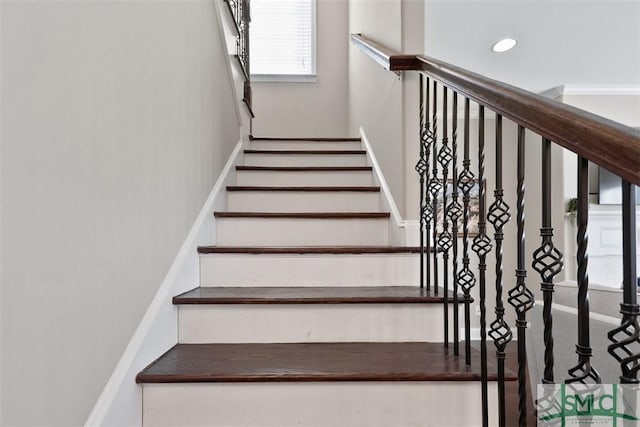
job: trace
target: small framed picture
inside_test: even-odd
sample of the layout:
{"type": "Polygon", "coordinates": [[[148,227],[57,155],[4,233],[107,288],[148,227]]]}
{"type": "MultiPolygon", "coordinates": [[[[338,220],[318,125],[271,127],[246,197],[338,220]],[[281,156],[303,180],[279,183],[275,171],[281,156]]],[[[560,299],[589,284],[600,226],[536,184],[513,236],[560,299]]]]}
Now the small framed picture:
{"type": "MultiPolygon", "coordinates": [[[[479,185],[477,179],[470,191],[469,212],[469,236],[473,237],[478,234],[479,208],[479,185]]],[[[443,195],[441,191],[438,196],[437,215],[438,232],[442,232],[444,211],[445,207],[443,201],[443,195]]],[[[447,206],[451,203],[453,191],[453,180],[448,180],[446,188],[447,206]]],[[[464,217],[461,211],[461,214],[458,219],[458,237],[463,237],[463,223],[464,217]]],[[[464,208],[462,191],[458,188],[458,200],[461,208],[464,208]]],[[[452,232],[452,225],[449,219],[449,231],[452,232]]]]}

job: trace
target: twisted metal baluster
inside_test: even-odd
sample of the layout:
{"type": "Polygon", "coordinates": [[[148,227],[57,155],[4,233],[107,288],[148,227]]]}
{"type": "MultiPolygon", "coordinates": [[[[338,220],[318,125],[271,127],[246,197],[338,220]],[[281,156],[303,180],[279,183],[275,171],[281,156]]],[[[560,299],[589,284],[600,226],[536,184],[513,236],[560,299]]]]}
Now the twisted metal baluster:
{"type": "Polygon", "coordinates": [[[637,302],[637,278],[636,253],[636,198],[635,187],[623,179],[622,187],[623,259],[623,300],[620,311],[623,316],[621,325],[608,333],[608,337],[612,342],[607,351],[620,363],[621,369],[620,383],[639,384],[638,374],[640,367],[640,327],[637,316],[640,312],[640,307],[637,302]]]}
{"type": "Polygon", "coordinates": [[[492,243],[486,233],[486,180],[484,175],[485,165],[484,116],[484,106],[479,106],[478,163],[479,207],[478,235],[474,238],[472,248],[478,257],[479,261],[478,267],[479,273],[479,295],[480,317],[481,365],[482,409],[482,422],[484,427],[488,426],[488,389],[487,366],[486,331],[486,257],[492,248],[492,243]]]}
{"type": "Polygon", "coordinates": [[[504,427],[506,423],[505,390],[505,350],[507,345],[512,339],[512,332],[504,318],[505,310],[503,302],[503,250],[502,246],[504,238],[503,229],[510,219],[509,206],[503,200],[504,191],[502,185],[503,162],[502,149],[502,115],[496,114],[496,131],[495,180],[494,201],[488,210],[488,221],[492,224],[495,231],[494,238],[496,245],[495,284],[496,288],[495,307],[496,320],[491,323],[489,334],[493,341],[496,348],[496,355],[498,367],[498,392],[499,414],[499,426],[504,427]]]}
{"type": "Polygon", "coordinates": [[[601,383],[601,377],[591,363],[592,350],[590,344],[589,319],[589,306],[588,291],[589,281],[587,272],[588,262],[588,257],[587,253],[588,243],[587,227],[588,223],[588,160],[578,155],[578,187],[577,220],[578,227],[577,240],[578,247],[577,254],[577,261],[578,269],[577,273],[578,291],[577,303],[578,315],[578,342],[576,346],[576,352],[578,356],[578,364],[568,371],[570,378],[564,382],[569,383],[579,382],[585,384],[590,379],[595,383],[601,383]]]}
{"type": "MultiPolygon", "coordinates": [[[[438,162],[437,157],[438,153],[437,144],[437,83],[434,79],[433,86],[433,123],[432,127],[433,155],[432,163],[433,163],[432,175],[429,184],[429,190],[431,194],[433,222],[432,236],[434,248],[437,248],[438,236],[438,195],[442,187],[442,183],[438,178],[438,162]]],[[[438,286],[439,277],[438,268],[438,258],[437,260],[438,250],[433,250],[433,269],[434,291],[435,295],[438,295],[439,291],[438,286]]]]}
{"type": "Polygon", "coordinates": [[[554,375],[553,371],[554,363],[553,349],[554,345],[553,337],[552,306],[554,286],[554,278],[563,270],[563,255],[554,245],[552,238],[553,234],[551,215],[551,141],[543,137],[542,142],[542,226],[540,230],[542,241],[541,245],[533,254],[532,268],[541,276],[541,289],[543,293],[543,313],[544,335],[544,372],[542,380],[543,384],[554,384],[554,375]]]}
{"type": "Polygon", "coordinates": [[[451,149],[448,144],[448,89],[443,86],[443,132],[442,145],[438,155],[438,159],[442,168],[443,197],[442,201],[443,211],[443,229],[439,236],[438,245],[443,254],[443,277],[444,299],[444,346],[448,349],[449,341],[449,309],[448,296],[449,292],[448,283],[448,271],[449,251],[452,245],[452,237],[449,231],[449,215],[447,201],[448,177],[448,171],[449,165],[452,159],[451,154],[451,149]]]}
{"type": "Polygon", "coordinates": [[[457,151],[457,122],[458,118],[457,113],[457,92],[453,91],[453,104],[452,108],[453,112],[452,123],[452,161],[453,165],[452,174],[452,200],[447,209],[452,226],[453,245],[452,256],[453,284],[453,303],[454,307],[453,318],[453,341],[454,355],[459,355],[459,306],[457,273],[458,269],[458,222],[462,212],[462,208],[458,201],[458,186],[457,151]]]}
{"type": "Polygon", "coordinates": [[[422,208],[422,217],[424,220],[426,239],[426,267],[427,277],[426,290],[430,293],[431,285],[431,258],[429,255],[431,251],[431,238],[428,236],[434,216],[430,199],[430,194],[429,190],[431,179],[429,172],[430,162],[430,150],[434,140],[434,136],[431,128],[429,111],[430,99],[430,79],[426,76],[425,87],[426,91],[425,98],[426,109],[425,118],[425,125],[421,136],[422,140],[425,145],[425,172],[426,178],[424,192],[424,204],[422,208]]]}
{"type": "Polygon", "coordinates": [[[427,143],[426,138],[425,120],[424,115],[425,110],[424,99],[424,75],[421,74],[419,78],[419,123],[420,129],[419,152],[419,159],[415,167],[415,169],[419,176],[420,194],[419,234],[420,246],[420,288],[424,290],[425,272],[425,266],[424,251],[425,243],[424,239],[425,235],[424,227],[426,219],[424,215],[425,205],[425,176],[428,166],[425,157],[425,152],[427,143]]]}
{"type": "Polygon", "coordinates": [[[508,301],[515,309],[517,316],[516,320],[518,347],[518,384],[519,406],[519,426],[525,426],[527,413],[526,390],[527,386],[526,355],[526,343],[525,345],[527,322],[525,313],[533,307],[534,299],[532,292],[527,287],[525,281],[526,276],[525,261],[525,202],[524,198],[525,192],[525,128],[518,125],[517,158],[517,268],[515,273],[516,279],[515,287],[509,291],[508,301]]]}
{"type": "Polygon", "coordinates": [[[458,178],[458,188],[462,191],[463,197],[463,249],[462,268],[457,274],[457,280],[464,294],[465,314],[465,361],[466,365],[471,365],[470,326],[470,304],[471,298],[470,293],[476,281],[475,277],[469,266],[470,261],[469,254],[469,243],[470,193],[475,184],[475,178],[470,169],[469,126],[469,99],[465,97],[464,112],[464,148],[463,169],[458,178]]]}

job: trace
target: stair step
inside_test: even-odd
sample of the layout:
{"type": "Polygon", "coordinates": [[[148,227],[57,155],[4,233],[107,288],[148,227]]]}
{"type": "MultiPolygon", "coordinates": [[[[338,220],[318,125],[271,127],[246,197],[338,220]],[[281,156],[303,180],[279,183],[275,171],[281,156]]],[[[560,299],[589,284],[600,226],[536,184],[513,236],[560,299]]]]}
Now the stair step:
{"type": "MultiPolygon", "coordinates": [[[[178,307],[178,343],[258,343],[321,342],[444,342],[444,330],[442,306],[444,290],[440,290],[440,295],[422,290],[418,287],[201,287],[175,297],[173,301],[178,307]],[[230,329],[220,325],[234,325],[230,329]]],[[[453,334],[453,305],[450,311],[449,334],[453,334]]],[[[464,307],[460,304],[460,317],[464,307]]],[[[451,293],[448,300],[454,300],[451,293]]]]}
{"type": "MultiPolygon", "coordinates": [[[[464,357],[448,355],[443,352],[442,344],[414,342],[410,343],[371,343],[288,343],[266,344],[178,344],[171,349],[137,375],[136,383],[251,382],[364,381],[480,381],[480,353],[472,350],[472,367],[465,365],[464,357]]],[[[496,381],[496,366],[489,363],[489,380],[496,381]]],[[[513,374],[509,373],[508,380],[514,380],[513,374]]]]}
{"type": "Polygon", "coordinates": [[[306,150],[302,149],[298,150],[270,150],[266,149],[262,150],[258,149],[245,149],[244,152],[246,154],[260,154],[283,155],[342,155],[340,156],[349,155],[365,155],[367,150],[306,150]]]}
{"type": "Polygon", "coordinates": [[[372,172],[372,166],[288,166],[277,167],[271,166],[255,166],[239,165],[235,167],[237,171],[251,171],[274,172],[358,172],[356,171],[365,172],[372,172]]]}
{"type": "Polygon", "coordinates": [[[381,245],[388,244],[389,236],[389,214],[376,212],[360,213],[309,213],[229,212],[225,213],[219,212],[216,224],[216,240],[219,245],[238,246],[254,245],[259,246],[318,246],[330,244],[344,245],[348,244],[367,245],[381,245]]]}
{"type": "MultiPolygon", "coordinates": [[[[425,343],[306,343],[302,344],[225,344],[177,345],[138,375],[137,380],[143,386],[143,425],[182,426],[186,425],[275,427],[290,426],[333,426],[350,427],[373,426],[476,427],[481,413],[481,393],[478,351],[472,351],[472,367],[465,366],[464,356],[446,355],[441,344],[425,343]]],[[[489,425],[498,425],[496,367],[489,360],[489,425]]],[[[515,380],[515,375],[507,370],[507,380],[515,380]]]]}
{"type": "Polygon", "coordinates": [[[283,166],[279,167],[263,166],[236,166],[237,180],[237,186],[290,186],[294,185],[303,186],[371,186],[373,179],[372,168],[368,166],[337,166],[333,167],[321,166],[310,167],[306,166],[283,166]]]}
{"type": "Polygon", "coordinates": [[[226,190],[230,192],[260,192],[258,191],[267,192],[380,192],[380,187],[376,186],[227,186],[226,190]]]}
{"type": "Polygon", "coordinates": [[[310,219],[367,219],[390,218],[390,212],[242,212],[216,211],[213,215],[217,218],[287,218],[310,219]]]}
{"type": "Polygon", "coordinates": [[[330,137],[326,138],[320,137],[303,137],[299,138],[295,137],[258,137],[250,136],[250,141],[309,141],[330,142],[341,141],[345,142],[354,141],[360,142],[362,138],[356,137],[330,137]]]}
{"type": "Polygon", "coordinates": [[[318,139],[299,139],[255,139],[251,140],[250,147],[258,149],[295,149],[299,148],[310,149],[362,149],[362,142],[358,139],[347,140],[343,139],[322,140],[318,139]]]}
{"type": "Polygon", "coordinates": [[[264,187],[249,186],[229,186],[227,194],[227,210],[234,211],[295,212],[339,212],[378,211],[381,207],[379,187],[366,186],[362,187],[264,187]]]}
{"type": "Polygon", "coordinates": [[[339,255],[352,254],[420,254],[420,248],[413,246],[357,246],[329,246],[307,247],[258,247],[254,246],[236,247],[214,246],[198,246],[198,253],[203,254],[303,254],[335,254],[339,255]]]}
{"type": "Polygon", "coordinates": [[[277,167],[284,166],[367,166],[366,150],[266,150],[246,149],[244,152],[244,163],[249,165],[277,167]]]}
{"type": "Polygon", "coordinates": [[[202,246],[198,248],[200,255],[201,286],[325,286],[329,284],[336,286],[416,286],[419,282],[419,247],[375,246],[333,246],[301,247],[273,247],[250,245],[241,247],[217,246],[202,246]]]}
{"type": "MultiPolygon", "coordinates": [[[[430,292],[417,286],[375,286],[341,287],[330,286],[320,287],[198,287],[173,298],[173,303],[177,305],[198,304],[365,304],[380,303],[393,304],[420,303],[427,304],[442,303],[444,299],[444,293],[442,289],[437,296],[432,288],[430,292]]],[[[453,301],[453,294],[449,291],[449,300],[453,301]]],[[[463,296],[459,296],[461,301],[463,296]]]]}

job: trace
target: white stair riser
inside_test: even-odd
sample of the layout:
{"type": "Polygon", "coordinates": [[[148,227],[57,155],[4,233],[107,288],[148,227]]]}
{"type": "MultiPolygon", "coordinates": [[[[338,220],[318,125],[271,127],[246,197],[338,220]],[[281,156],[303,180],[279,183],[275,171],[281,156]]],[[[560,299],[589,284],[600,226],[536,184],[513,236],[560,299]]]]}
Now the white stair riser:
{"type": "MultiPolygon", "coordinates": [[[[205,305],[198,304],[179,306],[179,343],[229,343],[314,342],[444,342],[443,308],[441,304],[271,304],[265,305],[233,304],[205,305]]],[[[450,325],[452,324],[453,310],[450,305],[450,325]]],[[[453,330],[451,325],[449,335],[452,336],[453,330]]]]}
{"type": "Polygon", "coordinates": [[[388,245],[388,219],[309,219],[287,218],[217,218],[216,224],[217,234],[217,245],[222,246],[282,246],[369,245],[388,245]]]}
{"type": "Polygon", "coordinates": [[[373,179],[372,171],[267,171],[237,171],[237,185],[242,186],[367,186],[372,185],[373,179]]]}
{"type": "Polygon", "coordinates": [[[362,149],[362,143],[359,141],[253,141],[249,144],[251,149],[266,150],[276,149],[291,150],[358,150],[362,149]]]}
{"type": "Polygon", "coordinates": [[[367,166],[366,161],[366,156],[363,154],[341,154],[337,155],[319,154],[274,154],[252,153],[244,153],[244,164],[254,166],[367,166]]]}
{"type": "Polygon", "coordinates": [[[419,282],[419,259],[417,254],[367,254],[357,255],[323,254],[319,255],[311,254],[298,255],[294,254],[200,254],[200,286],[379,286],[416,286],[419,282]]]}
{"type": "MultiPolygon", "coordinates": [[[[390,382],[330,382],[235,383],[147,384],[143,385],[143,422],[145,427],[160,426],[247,426],[273,427],[300,426],[380,427],[397,426],[445,427],[478,427],[481,423],[481,382],[390,382]]],[[[497,383],[493,382],[489,384],[489,425],[497,425],[497,383]]]]}
{"type": "Polygon", "coordinates": [[[227,210],[233,212],[375,212],[380,210],[380,192],[307,192],[297,191],[293,192],[283,191],[229,191],[227,195],[228,201],[227,210]]]}

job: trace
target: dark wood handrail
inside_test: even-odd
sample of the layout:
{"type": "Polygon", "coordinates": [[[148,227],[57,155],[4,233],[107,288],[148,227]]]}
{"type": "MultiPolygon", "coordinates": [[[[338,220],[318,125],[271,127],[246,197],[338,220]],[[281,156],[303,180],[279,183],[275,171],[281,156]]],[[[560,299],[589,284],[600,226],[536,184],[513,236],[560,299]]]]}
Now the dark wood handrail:
{"type": "Polygon", "coordinates": [[[359,34],[351,34],[351,39],[352,43],[364,51],[373,59],[386,69],[394,72],[403,71],[416,70],[418,65],[417,56],[415,55],[405,55],[399,54],[359,34]]]}
{"type": "Polygon", "coordinates": [[[398,54],[361,35],[351,35],[353,43],[390,71],[419,71],[435,78],[457,92],[556,143],[613,172],[636,185],[640,185],[640,131],[605,118],[522,89],[478,74],[433,58],[420,55],[404,55],[398,54]]]}

